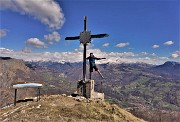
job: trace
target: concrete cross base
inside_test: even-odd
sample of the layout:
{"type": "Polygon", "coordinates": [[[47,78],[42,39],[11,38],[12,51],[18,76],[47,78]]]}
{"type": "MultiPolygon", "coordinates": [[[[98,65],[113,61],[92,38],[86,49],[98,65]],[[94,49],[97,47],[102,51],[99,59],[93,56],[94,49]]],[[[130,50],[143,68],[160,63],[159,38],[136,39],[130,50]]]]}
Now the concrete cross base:
{"type": "Polygon", "coordinates": [[[88,80],[84,83],[83,81],[78,81],[77,86],[77,93],[78,95],[83,96],[90,99],[99,99],[104,100],[104,93],[95,92],[94,89],[94,80],[88,80]]]}

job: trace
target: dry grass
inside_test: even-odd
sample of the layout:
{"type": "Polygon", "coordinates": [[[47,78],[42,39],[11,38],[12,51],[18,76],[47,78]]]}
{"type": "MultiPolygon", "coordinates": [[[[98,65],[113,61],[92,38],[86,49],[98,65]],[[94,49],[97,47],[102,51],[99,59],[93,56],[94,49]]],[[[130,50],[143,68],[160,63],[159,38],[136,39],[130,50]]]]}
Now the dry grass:
{"type": "Polygon", "coordinates": [[[1,110],[0,115],[0,121],[19,122],[78,122],[109,122],[115,121],[113,122],[143,122],[144,120],[137,118],[128,112],[120,108],[116,105],[110,105],[108,102],[90,101],[86,100],[82,101],[78,101],[73,98],[70,98],[59,95],[52,95],[50,96],[45,96],[38,102],[36,102],[18,103],[16,107],[9,107],[11,108],[1,110]]]}

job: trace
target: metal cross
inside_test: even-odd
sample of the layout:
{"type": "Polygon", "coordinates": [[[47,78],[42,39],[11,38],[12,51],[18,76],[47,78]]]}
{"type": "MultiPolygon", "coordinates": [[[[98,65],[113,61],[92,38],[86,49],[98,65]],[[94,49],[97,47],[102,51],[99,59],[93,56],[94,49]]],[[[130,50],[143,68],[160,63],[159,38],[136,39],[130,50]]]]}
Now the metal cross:
{"type": "Polygon", "coordinates": [[[86,79],[86,49],[87,43],[90,43],[91,42],[91,38],[101,38],[110,36],[107,34],[101,34],[91,35],[91,31],[87,31],[87,16],[85,16],[84,19],[84,31],[80,33],[80,36],[68,37],[65,38],[65,40],[80,40],[80,44],[81,42],[84,46],[83,59],[83,80],[85,83],[86,79]]]}

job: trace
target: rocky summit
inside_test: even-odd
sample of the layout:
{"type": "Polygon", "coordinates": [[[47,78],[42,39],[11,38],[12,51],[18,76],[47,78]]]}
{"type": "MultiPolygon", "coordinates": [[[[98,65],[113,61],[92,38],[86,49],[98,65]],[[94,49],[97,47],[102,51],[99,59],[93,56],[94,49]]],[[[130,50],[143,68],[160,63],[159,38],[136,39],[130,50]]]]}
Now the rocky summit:
{"type": "Polygon", "coordinates": [[[67,97],[63,95],[52,95],[48,96],[43,96],[39,102],[34,102],[18,103],[16,107],[12,106],[6,109],[2,109],[0,113],[0,121],[7,122],[7,121],[18,122],[35,122],[39,121],[46,122],[111,122],[140,122],[144,122],[145,121],[136,117],[130,113],[120,108],[116,105],[114,104],[110,105],[109,103],[100,101],[96,101],[84,99],[79,100],[81,99],[71,97],[67,97]]]}

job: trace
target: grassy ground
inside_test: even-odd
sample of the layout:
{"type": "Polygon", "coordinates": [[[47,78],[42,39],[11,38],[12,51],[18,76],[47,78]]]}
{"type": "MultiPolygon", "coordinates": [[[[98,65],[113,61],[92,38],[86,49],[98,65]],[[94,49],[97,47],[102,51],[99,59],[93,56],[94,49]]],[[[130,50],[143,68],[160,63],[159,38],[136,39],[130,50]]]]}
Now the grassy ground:
{"type": "Polygon", "coordinates": [[[120,108],[116,105],[115,104],[111,105],[109,103],[105,102],[98,101],[82,100],[84,101],[77,100],[73,98],[66,97],[59,95],[52,95],[50,96],[45,96],[38,102],[36,102],[18,103],[16,107],[10,107],[6,109],[1,110],[0,115],[0,121],[7,122],[5,121],[12,122],[36,122],[49,122],[47,121],[54,122],[78,122],[76,121],[83,122],[98,122],[102,121],[107,122],[141,122],[145,121],[134,116],[130,113],[120,108]]]}

